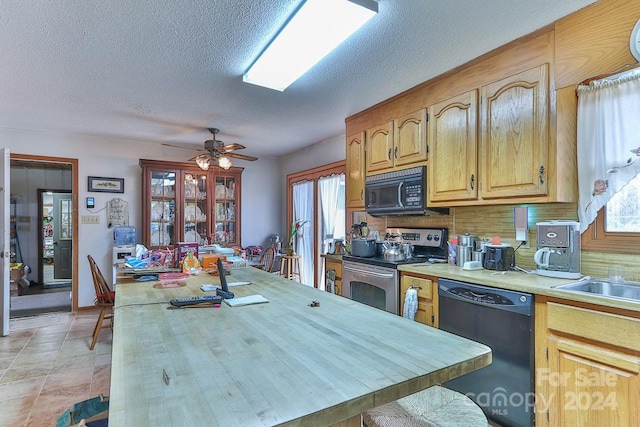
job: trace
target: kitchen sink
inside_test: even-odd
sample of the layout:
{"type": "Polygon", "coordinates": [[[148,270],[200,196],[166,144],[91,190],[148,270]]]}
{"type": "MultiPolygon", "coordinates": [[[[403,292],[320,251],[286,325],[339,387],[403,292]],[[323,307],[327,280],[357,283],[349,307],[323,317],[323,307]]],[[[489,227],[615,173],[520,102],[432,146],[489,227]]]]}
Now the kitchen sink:
{"type": "Polygon", "coordinates": [[[605,279],[597,279],[593,280],[584,280],[568,284],[553,286],[554,289],[590,294],[590,295],[630,300],[640,302],[640,282],[622,281],[624,282],[612,282],[605,279]]]}

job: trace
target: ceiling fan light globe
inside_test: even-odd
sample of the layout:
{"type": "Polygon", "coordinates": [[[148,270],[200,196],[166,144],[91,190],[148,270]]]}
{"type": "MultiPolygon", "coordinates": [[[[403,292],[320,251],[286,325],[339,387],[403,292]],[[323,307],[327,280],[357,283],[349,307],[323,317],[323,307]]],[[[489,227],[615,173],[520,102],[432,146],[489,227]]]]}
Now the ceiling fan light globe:
{"type": "Polygon", "coordinates": [[[201,155],[196,157],[195,161],[199,168],[205,171],[209,170],[210,165],[210,161],[207,155],[201,155]]]}
{"type": "Polygon", "coordinates": [[[228,170],[232,165],[231,160],[226,156],[220,156],[218,160],[218,165],[223,169],[228,170]]]}

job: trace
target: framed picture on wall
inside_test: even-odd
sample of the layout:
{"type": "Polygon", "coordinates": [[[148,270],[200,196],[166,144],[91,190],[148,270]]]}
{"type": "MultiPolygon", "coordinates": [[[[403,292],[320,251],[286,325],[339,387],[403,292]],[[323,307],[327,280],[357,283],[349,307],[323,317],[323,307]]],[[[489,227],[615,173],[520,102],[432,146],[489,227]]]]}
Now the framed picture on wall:
{"type": "Polygon", "coordinates": [[[112,178],[98,177],[88,176],[88,191],[93,192],[124,193],[124,178],[112,178]]]}

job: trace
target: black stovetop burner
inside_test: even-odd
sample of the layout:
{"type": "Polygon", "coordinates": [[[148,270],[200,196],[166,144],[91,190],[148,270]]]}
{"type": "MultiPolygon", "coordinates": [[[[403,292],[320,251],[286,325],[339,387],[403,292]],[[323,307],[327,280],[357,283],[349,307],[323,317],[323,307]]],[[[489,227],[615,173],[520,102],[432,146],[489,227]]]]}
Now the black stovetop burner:
{"type": "Polygon", "coordinates": [[[387,228],[387,234],[400,235],[403,242],[412,243],[414,246],[414,255],[410,258],[399,260],[388,260],[381,256],[369,257],[369,258],[350,255],[343,255],[343,260],[357,262],[367,264],[393,268],[397,268],[398,265],[413,264],[428,262],[446,262],[447,256],[447,244],[448,234],[447,229],[413,229],[387,228]]]}
{"type": "Polygon", "coordinates": [[[445,262],[446,258],[440,258],[433,256],[423,255],[419,255],[409,258],[401,260],[388,260],[382,257],[360,257],[349,255],[343,255],[342,259],[345,261],[350,261],[373,265],[386,266],[394,268],[399,265],[423,263],[426,262],[445,262]]]}

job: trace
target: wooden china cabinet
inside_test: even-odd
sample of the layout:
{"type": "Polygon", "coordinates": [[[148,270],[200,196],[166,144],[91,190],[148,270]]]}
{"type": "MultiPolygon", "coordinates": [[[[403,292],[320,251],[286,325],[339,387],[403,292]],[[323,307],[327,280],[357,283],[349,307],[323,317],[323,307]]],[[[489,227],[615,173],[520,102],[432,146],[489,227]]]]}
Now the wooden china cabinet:
{"type": "Polygon", "coordinates": [[[212,167],[206,172],[191,163],[169,162],[141,159],[139,163],[142,169],[142,194],[143,218],[142,243],[149,248],[171,247],[177,242],[197,242],[201,244],[210,243],[214,233],[225,236],[229,245],[239,245],[241,241],[240,228],[241,175],[244,168],[234,167],[227,170],[217,167],[212,167]]]}

